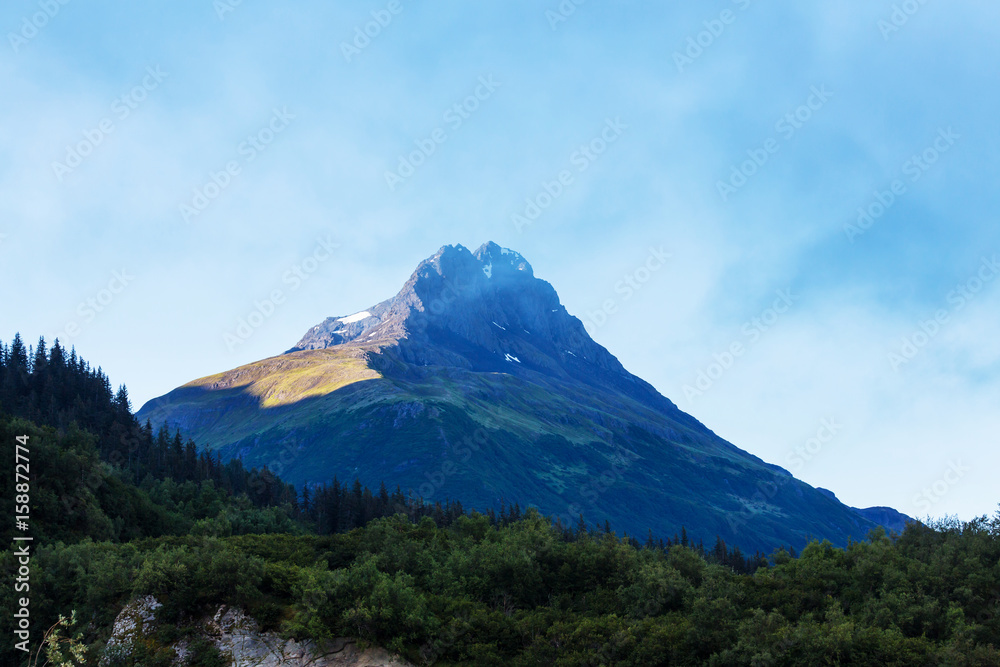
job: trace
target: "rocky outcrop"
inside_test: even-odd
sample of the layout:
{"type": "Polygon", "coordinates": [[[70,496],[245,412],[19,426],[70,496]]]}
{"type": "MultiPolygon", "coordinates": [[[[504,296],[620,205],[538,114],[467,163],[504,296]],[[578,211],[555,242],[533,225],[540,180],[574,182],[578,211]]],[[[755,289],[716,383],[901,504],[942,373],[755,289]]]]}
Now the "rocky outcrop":
{"type": "Polygon", "coordinates": [[[107,642],[103,656],[99,664],[103,667],[111,663],[112,657],[119,658],[126,658],[132,654],[136,642],[142,641],[154,632],[156,626],[155,613],[156,609],[162,606],[153,596],[146,596],[135,600],[125,607],[116,618],[113,626],[111,638],[107,642]]]}
{"type": "MultiPolygon", "coordinates": [[[[262,632],[255,620],[239,608],[221,605],[212,616],[204,618],[198,625],[199,634],[216,646],[224,657],[232,661],[232,667],[413,667],[410,663],[378,647],[360,649],[352,639],[342,638],[327,642],[317,642],[306,640],[285,639],[272,632],[262,632]]],[[[116,619],[101,662],[102,666],[110,664],[113,656],[125,657],[132,654],[138,642],[150,643],[156,630],[155,609],[161,606],[153,596],[147,596],[133,601],[122,610],[116,619]]],[[[170,646],[176,654],[175,665],[182,667],[188,664],[191,654],[191,640],[184,639],[170,646]]]]}

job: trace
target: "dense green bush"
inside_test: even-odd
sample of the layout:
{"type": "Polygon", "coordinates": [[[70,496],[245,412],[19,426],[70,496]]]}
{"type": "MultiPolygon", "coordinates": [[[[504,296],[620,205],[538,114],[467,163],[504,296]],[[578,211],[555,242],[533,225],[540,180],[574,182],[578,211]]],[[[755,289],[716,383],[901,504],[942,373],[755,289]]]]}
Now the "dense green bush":
{"type": "MultiPolygon", "coordinates": [[[[912,665],[927,664],[1000,665],[1000,519],[912,527],[895,539],[878,532],[843,549],[814,541],[796,559],[779,552],[773,565],[748,576],[709,562],[689,547],[640,548],[611,534],[582,534],[570,540],[543,518],[531,512],[521,520],[496,527],[477,514],[440,529],[429,518],[413,523],[403,516],[382,519],[343,535],[167,536],[122,544],[89,541],[38,548],[33,572],[35,611],[41,618],[74,609],[89,623],[96,656],[118,609],[136,595],[154,594],[165,606],[157,613],[167,627],[190,625],[224,603],[242,606],[267,626],[299,639],[349,636],[395,649],[419,664],[552,665],[799,665],[803,664],[912,665]]],[[[145,664],[154,665],[171,639],[160,631],[145,664]]]]}

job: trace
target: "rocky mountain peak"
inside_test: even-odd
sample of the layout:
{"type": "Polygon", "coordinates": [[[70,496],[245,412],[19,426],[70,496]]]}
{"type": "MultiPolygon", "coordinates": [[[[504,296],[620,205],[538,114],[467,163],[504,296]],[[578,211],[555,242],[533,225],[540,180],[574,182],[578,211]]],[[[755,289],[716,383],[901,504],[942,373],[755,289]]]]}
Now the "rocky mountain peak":
{"type": "Polygon", "coordinates": [[[443,246],[432,256],[420,263],[403,289],[401,295],[411,289],[420,293],[422,298],[438,289],[460,286],[464,292],[475,286],[480,289],[490,287],[488,281],[495,279],[502,282],[513,280],[525,284],[535,277],[530,264],[520,253],[500,246],[493,242],[487,242],[472,252],[460,244],[443,246]]]}
{"type": "Polygon", "coordinates": [[[524,257],[517,252],[500,246],[492,241],[484,244],[474,252],[473,256],[483,264],[482,270],[487,277],[492,277],[493,274],[501,275],[511,272],[519,272],[515,275],[534,277],[532,267],[524,257]]]}
{"type": "Polygon", "coordinates": [[[521,254],[488,241],[473,252],[459,244],[445,246],[419,264],[402,288],[394,297],[355,314],[329,318],[309,331],[292,350],[319,349],[349,343],[379,345],[424,333],[430,329],[450,330],[482,346],[492,337],[474,329],[495,326],[502,331],[510,324],[519,324],[519,331],[537,329],[544,334],[552,332],[551,320],[567,316],[552,285],[535,277],[531,265],[521,254]]]}
{"type": "Polygon", "coordinates": [[[489,241],[473,252],[461,245],[446,245],[421,262],[396,296],[358,313],[328,319],[309,330],[290,352],[341,346],[366,354],[392,357],[412,367],[441,366],[488,372],[531,373],[574,378],[587,384],[614,385],[630,394],[636,392],[660,406],[673,404],[659,396],[652,387],[626,371],[617,359],[588,335],[579,319],[569,314],[551,284],[536,277],[529,262],[519,253],[489,241]]]}

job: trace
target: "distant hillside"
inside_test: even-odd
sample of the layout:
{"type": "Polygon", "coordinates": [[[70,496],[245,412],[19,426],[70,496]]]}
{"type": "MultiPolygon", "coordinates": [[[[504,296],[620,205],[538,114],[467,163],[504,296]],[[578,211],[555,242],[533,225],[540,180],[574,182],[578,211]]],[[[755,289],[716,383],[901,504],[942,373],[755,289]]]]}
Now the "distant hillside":
{"type": "MultiPolygon", "coordinates": [[[[858,508],[850,508],[856,513],[872,522],[882,526],[888,531],[901,534],[909,523],[920,523],[915,519],[903,514],[892,508],[880,506],[860,509],[858,508]]],[[[833,492],[822,488],[816,489],[829,497],[839,501],[833,492]]]]}

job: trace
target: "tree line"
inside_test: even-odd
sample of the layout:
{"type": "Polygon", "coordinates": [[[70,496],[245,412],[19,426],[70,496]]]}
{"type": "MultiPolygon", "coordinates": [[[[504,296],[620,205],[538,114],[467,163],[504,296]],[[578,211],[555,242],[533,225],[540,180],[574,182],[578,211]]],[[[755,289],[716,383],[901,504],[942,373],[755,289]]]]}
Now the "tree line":
{"type": "Polygon", "coordinates": [[[9,346],[0,341],[0,412],[64,431],[73,425],[95,436],[99,458],[123,472],[125,478],[137,485],[148,475],[154,479],[170,478],[179,483],[212,481],[223,492],[236,495],[245,494],[257,507],[295,505],[298,497],[294,486],[284,483],[266,468],[246,470],[239,459],[222,462],[210,452],[199,451],[194,440],[184,439],[179,429],[171,433],[165,423],[155,432],[151,423],[140,424],[134,415],[125,384],[113,391],[109,378],[100,367],[94,368],[72,348],[68,353],[56,339],[50,350],[42,337],[34,348],[25,346],[20,335],[16,334],[9,346]]]}

